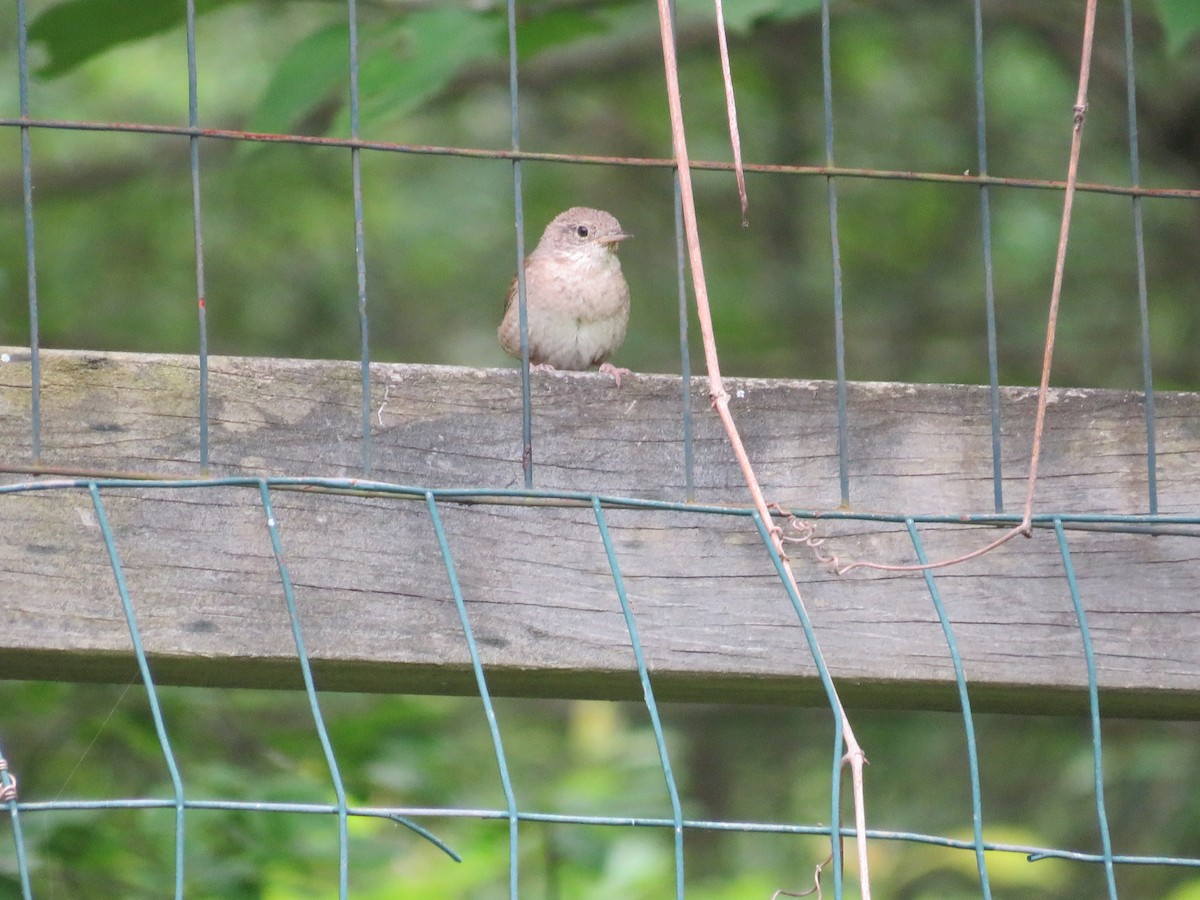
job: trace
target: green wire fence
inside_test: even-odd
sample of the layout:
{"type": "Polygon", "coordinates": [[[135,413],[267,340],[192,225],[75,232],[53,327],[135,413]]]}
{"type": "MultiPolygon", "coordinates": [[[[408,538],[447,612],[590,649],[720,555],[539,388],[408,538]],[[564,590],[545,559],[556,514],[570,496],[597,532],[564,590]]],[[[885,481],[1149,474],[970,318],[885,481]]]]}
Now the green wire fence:
{"type": "MultiPolygon", "coordinates": [[[[0,128],[19,131],[29,314],[28,472],[35,472],[46,454],[35,226],[33,133],[43,129],[165,134],[187,137],[192,188],[199,372],[196,467],[213,466],[200,150],[205,141],[284,142],[348,149],[352,165],[361,403],[358,437],[362,477],[200,477],[172,480],[83,475],[0,483],[0,522],[7,504],[40,492],[81,498],[89,505],[112,577],[112,594],[129,629],[129,648],[170,783],[169,798],[43,799],[23,794],[21,767],[37,764],[5,741],[5,718],[20,712],[0,709],[0,794],[12,847],[0,860],[22,898],[38,897],[39,863],[27,837],[27,822],[81,811],[166,810],[173,812],[173,896],[189,893],[189,824],[205,810],[268,816],[292,813],[328,817],[337,823],[337,896],[353,896],[355,864],[352,836],[357,819],[382,819],[403,827],[407,839],[431,843],[451,866],[463,855],[437,833],[439,820],[470,819],[507,825],[507,893],[521,894],[523,868],[531,865],[522,829],[534,824],[645,829],[670,834],[674,896],[688,895],[688,841],[701,832],[828,838],[830,861],[821,885],[834,898],[847,893],[843,840],[856,835],[845,823],[844,740],[836,719],[842,703],[819,641],[820,627],[786,575],[767,523],[753,509],[695,503],[693,419],[680,199],[676,180],[677,262],[679,294],[683,495],[674,501],[538,489],[530,371],[521,370],[523,490],[406,486],[371,480],[376,464],[361,160],[366,152],[435,154],[512,160],[517,263],[525,255],[522,164],[532,160],[671,168],[670,160],[570,157],[524,150],[520,144],[517,35],[519,20],[516,0],[506,2],[512,146],[502,151],[422,147],[364,141],[359,130],[358,45],[356,0],[348,0],[351,137],[344,139],[203,129],[199,112],[194,0],[187,0],[188,123],[184,126],[37,119],[30,107],[26,0],[16,0],[21,115],[0,120],[0,128]],[[500,807],[426,806],[365,807],[354,804],[322,711],[321,684],[306,646],[303,601],[289,573],[290,552],[274,508],[279,493],[298,490],[361,497],[424,509],[455,609],[504,800],[500,807]],[[646,661],[645,616],[622,576],[621,555],[610,531],[609,516],[616,510],[667,514],[690,528],[707,529],[718,519],[734,521],[761,544],[761,554],[780,578],[775,597],[795,618],[834,721],[826,821],[728,821],[693,817],[677,773],[655,688],[662,676],[646,661]],[[511,774],[512,759],[524,749],[507,743],[473,621],[480,598],[463,589],[442,514],[448,506],[465,511],[514,502],[589,510],[611,581],[611,604],[621,615],[631,651],[628,662],[649,721],[670,813],[658,816],[577,814],[539,809],[522,796],[511,774]],[[272,551],[279,600],[286,611],[303,690],[328,774],[331,803],[205,799],[195,795],[178,763],[170,724],[161,707],[153,654],[147,652],[139,622],[146,605],[128,586],[123,555],[130,546],[111,526],[111,501],[144,502],[147,491],[209,495],[229,488],[258,511],[272,551]]],[[[825,177],[829,212],[836,356],[837,469],[842,511],[791,510],[798,518],[903,528],[915,562],[927,563],[924,536],[930,527],[972,529],[1020,522],[1004,508],[1001,450],[1002,422],[992,267],[991,194],[997,186],[1058,190],[1056,183],[995,178],[988,172],[983,59],[983,4],[972,0],[978,173],[962,176],[842,169],[835,164],[831,3],[820,3],[825,166],[747,167],[796,177],[825,177]],[[853,430],[848,402],[838,215],[839,185],[857,177],[964,182],[979,189],[988,354],[993,510],[985,514],[868,514],[851,508],[853,430]]],[[[1071,535],[1105,531],[1119,538],[1150,533],[1200,539],[1200,515],[1159,514],[1157,431],[1143,233],[1143,199],[1161,194],[1195,202],[1200,190],[1157,191],[1140,186],[1131,0],[1123,0],[1131,186],[1083,185],[1082,189],[1131,197],[1141,323],[1148,513],[1104,514],[1040,513],[1033,520],[1038,533],[1053,534],[1087,679],[1087,721],[1091,732],[1091,810],[1100,849],[1075,850],[989,839],[971,682],[941,590],[953,570],[925,569],[922,575],[950,664],[965,741],[971,804],[970,837],[867,828],[870,844],[931,845],[971,855],[979,897],[993,897],[994,854],[1064,860],[1100,868],[1108,897],[1116,898],[1123,869],[1148,866],[1200,870],[1200,855],[1122,853],[1107,813],[1101,689],[1086,605],[1075,574],[1071,535]]],[[[1195,574],[1182,559],[1179,578],[1195,574]]],[[[392,896],[406,896],[400,883],[392,896]]]]}
{"type": "MultiPolygon", "coordinates": [[[[716,515],[745,521],[761,538],[763,551],[781,568],[764,523],[750,510],[560,492],[433,490],[352,479],[225,478],[155,482],[153,490],[198,492],[237,486],[258,504],[277,565],[280,599],[286,608],[313,726],[320,740],[335,801],[330,804],[204,800],[189,796],[157,698],[158,689],[138,625],[138,605],[127,586],[120,548],[107,515],[106,499],[147,489],[145,480],[101,479],[30,482],[0,486],[0,501],[31,492],[75,493],[90,499],[130,637],[130,643],[173,791],[169,799],[51,800],[21,799],[14,771],[2,772],[14,842],[15,863],[24,896],[33,896],[34,868],[26,851],[22,827],[24,818],[74,810],[174,809],[175,895],[185,895],[187,821],[197,810],[250,810],[264,814],[290,812],[324,814],[337,818],[339,895],[350,896],[352,866],[348,822],[355,817],[387,818],[444,850],[448,861],[458,857],[422,819],[461,817],[508,821],[509,892],[517,897],[522,857],[521,823],[632,826],[668,830],[673,834],[676,896],[685,896],[686,878],[684,850],[689,832],[706,830],[851,837],[854,829],[816,823],[711,821],[688,818],[673,771],[653,684],[639,637],[638,618],[621,577],[621,565],[607,526],[607,509],[657,510],[699,523],[716,515]],[[272,503],[273,493],[300,488],[349,492],[410,502],[423,500],[449,582],[494,751],[494,760],[505,798],[503,809],[356,808],[349,802],[321,710],[316,679],[305,648],[304,624],[288,569],[288,553],[272,503]],[[471,623],[473,598],[463,595],[440,510],[447,504],[502,502],[525,500],[589,505],[613,581],[613,603],[620,607],[631,645],[631,669],[636,672],[651,725],[672,812],[668,818],[573,815],[528,808],[514,787],[503,737],[503,723],[497,713],[471,623]]],[[[1177,528],[1200,525],[1200,517],[1149,515],[1133,516],[1039,515],[1037,528],[1051,529],[1060,552],[1086,669],[1094,778],[1094,815],[1101,838],[1100,852],[1083,852],[1052,847],[1016,846],[986,839],[982,788],[968,682],[952,623],[939,592],[939,575],[927,569],[924,576],[954,670],[969,760],[973,838],[967,841],[943,835],[868,830],[870,840],[914,842],[968,850],[976,856],[981,894],[991,895],[987,851],[1021,854],[1032,860],[1056,858],[1102,865],[1110,896],[1117,896],[1116,873],[1122,865],[1200,866],[1200,858],[1120,854],[1113,849],[1105,809],[1102,725],[1096,669],[1084,604],[1074,575],[1068,529],[1087,525],[1135,535],[1149,526],[1177,528]]],[[[787,594],[829,697],[835,691],[805,607],[781,576],[781,592],[787,594]]],[[[915,559],[926,562],[921,528],[945,523],[945,517],[889,517],[907,528],[915,559]]],[[[835,729],[830,794],[830,821],[841,822],[841,730],[835,729]]],[[[835,897],[843,892],[840,864],[829,875],[835,897]]],[[[890,518],[844,513],[845,521],[878,521],[890,518]]],[[[983,518],[992,523],[1006,520],[993,514],[983,518]]]]}

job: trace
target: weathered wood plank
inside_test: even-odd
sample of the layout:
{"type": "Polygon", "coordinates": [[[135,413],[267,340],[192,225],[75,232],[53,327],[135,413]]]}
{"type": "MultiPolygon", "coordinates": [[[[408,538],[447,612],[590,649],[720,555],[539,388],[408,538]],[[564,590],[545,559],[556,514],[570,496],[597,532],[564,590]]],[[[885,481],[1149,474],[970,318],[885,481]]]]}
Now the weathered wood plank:
{"type": "MultiPolygon", "coordinates": [[[[422,500],[276,491],[273,500],[318,682],[329,689],[475,692],[466,649],[427,510],[422,500]]],[[[103,492],[129,588],[157,677],[170,683],[297,685],[298,669],[258,493],[250,488],[173,489],[149,486],[103,492]]],[[[609,524],[658,693],[663,698],[823,703],[804,635],[748,519],[678,511],[610,510],[609,524]]],[[[441,503],[456,569],[494,690],[516,695],[637,696],[629,641],[591,509],[441,503]]],[[[86,490],[0,494],[0,674],[9,677],[126,680],[135,672],[112,572],[86,490]]],[[[1105,711],[1131,715],[1200,715],[1200,537],[1070,532],[1070,546],[1096,649],[1105,711]]],[[[1057,542],[1043,530],[984,558],[936,575],[979,707],[1048,712],[1083,709],[1086,670],[1057,542]]],[[[68,468],[197,476],[196,367],[191,357],[44,352],[42,463],[68,468]]],[[[852,385],[850,392],[852,498],[856,508],[918,513],[988,512],[992,504],[989,419],[984,389],[952,386],[852,385]]],[[[372,371],[374,479],[434,487],[521,486],[518,373],[378,364],[372,371]]],[[[355,363],[213,358],[211,362],[212,475],[360,475],[358,367],[355,363]]],[[[683,498],[678,378],[642,375],[615,389],[605,377],[534,375],[537,486],[671,500],[683,498]]],[[[848,703],[956,708],[950,658],[922,577],[855,572],[839,579],[797,551],[796,568],[827,661],[848,703]]],[[[1135,395],[1101,391],[1057,391],[1051,411],[1038,509],[1059,512],[1134,512],[1146,508],[1143,413],[1135,395]]],[[[834,392],[829,383],[731,380],[735,413],[772,497],[806,509],[838,504],[834,392]]],[[[1188,515],[1200,510],[1200,396],[1160,395],[1160,509],[1188,515]]],[[[697,501],[742,504],[741,479],[698,381],[693,386],[697,501]]],[[[29,356],[11,348],[0,368],[0,461],[29,465],[29,356]]],[[[841,556],[911,562],[914,551],[903,527],[878,523],[821,522],[841,556]]],[[[1018,505],[1034,400],[1030,390],[1004,393],[1006,498],[1018,505]]],[[[933,557],[977,547],[992,531],[932,524],[921,531],[933,557]]]]}

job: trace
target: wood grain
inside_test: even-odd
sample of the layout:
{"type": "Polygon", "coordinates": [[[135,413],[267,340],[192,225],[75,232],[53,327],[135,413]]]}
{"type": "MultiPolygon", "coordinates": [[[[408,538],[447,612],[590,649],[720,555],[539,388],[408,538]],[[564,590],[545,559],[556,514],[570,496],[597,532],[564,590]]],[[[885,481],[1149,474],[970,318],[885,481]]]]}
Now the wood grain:
{"type": "MultiPolygon", "coordinates": [[[[66,470],[171,476],[362,476],[360,368],[352,362],[211,358],[211,465],[198,468],[198,366],[193,357],[43,351],[41,460],[31,459],[29,353],[0,347],[0,458],[11,470],[38,464],[66,470]]],[[[318,685],[327,689],[475,693],[465,641],[425,501],[420,497],[340,495],[275,489],[272,501],[318,685]]],[[[149,485],[101,491],[139,625],[158,680],[189,684],[296,686],[299,669],[258,490],[253,486],[186,488],[149,485]]],[[[698,511],[609,509],[607,519],[658,697],[662,699],[824,703],[802,630],[749,518],[698,511]]],[[[456,503],[439,502],[455,569],[493,691],[518,695],[632,697],[640,695],[624,620],[591,508],[456,503]]],[[[0,672],[4,677],[127,681],[134,671],[129,634],[90,496],[77,487],[0,494],[0,672]]],[[[1200,712],[1200,539],[1177,527],[1174,534],[1067,533],[1095,649],[1106,714],[1196,717],[1200,712]]],[[[977,708],[1059,712],[1086,708],[1084,656],[1059,546],[1052,532],[1043,529],[984,558],[935,574],[977,708]]],[[[848,409],[852,511],[959,515],[993,510],[990,418],[985,388],[945,385],[851,384],[848,409]]],[[[376,363],[371,370],[372,479],[431,488],[522,486],[519,373],[376,363]]],[[[534,374],[533,389],[536,487],[671,501],[685,499],[679,378],[635,375],[616,388],[604,376],[534,374]]],[[[923,577],[858,571],[839,578],[797,549],[793,560],[824,657],[847,704],[957,709],[950,655],[923,577]]],[[[1144,412],[1137,394],[1057,389],[1052,400],[1036,509],[1056,513],[1135,513],[1147,509],[1144,412]]],[[[735,415],[770,498],[801,509],[830,510],[839,504],[835,391],[832,383],[729,379],[735,415]]],[[[1159,511],[1194,516],[1200,509],[1200,396],[1164,393],[1157,398],[1159,511]]],[[[745,502],[740,475],[697,378],[692,385],[696,502],[739,506],[745,502]]],[[[818,527],[841,556],[911,563],[914,547],[901,523],[821,520],[818,527]]],[[[1034,403],[1031,389],[1002,391],[1005,505],[1020,509],[1034,403]]],[[[919,530],[933,559],[976,547],[995,536],[992,529],[932,523],[919,530]]],[[[0,484],[38,480],[9,470],[0,484]]]]}

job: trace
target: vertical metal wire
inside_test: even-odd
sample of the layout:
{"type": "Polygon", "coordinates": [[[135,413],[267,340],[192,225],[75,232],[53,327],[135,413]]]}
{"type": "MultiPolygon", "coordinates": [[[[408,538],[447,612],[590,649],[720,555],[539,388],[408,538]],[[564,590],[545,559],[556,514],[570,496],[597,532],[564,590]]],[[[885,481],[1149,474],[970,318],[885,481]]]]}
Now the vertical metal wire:
{"type": "MultiPolygon", "coordinates": [[[[994,509],[998,513],[1003,512],[1001,425],[996,318],[995,311],[989,185],[980,184],[980,207],[983,257],[991,422],[994,509]]],[[[984,79],[982,5],[981,0],[973,0],[976,124],[979,176],[986,176],[988,172],[984,79]]]]}
{"type": "MultiPolygon", "coordinates": [[[[518,319],[521,359],[522,425],[522,462],[525,489],[533,489],[532,408],[528,324],[527,293],[524,262],[525,258],[524,219],[521,159],[513,158],[513,182],[516,240],[516,253],[518,297],[518,319]]],[[[520,151],[518,64],[516,6],[515,0],[507,0],[511,147],[514,152],[520,151]]]]}
{"type": "MultiPolygon", "coordinates": [[[[1145,420],[1147,447],[1148,510],[1152,515],[1158,512],[1155,405],[1151,360],[1150,326],[1143,226],[1143,205],[1141,196],[1133,195],[1132,206],[1137,273],[1138,298],[1141,327],[1141,346],[1145,420]]],[[[1131,0],[1123,0],[1126,75],[1127,114],[1131,177],[1132,186],[1140,186],[1140,169],[1136,98],[1133,28],[1131,0]]]]}
{"type": "Polygon", "coordinates": [[[672,810],[674,839],[676,890],[677,900],[684,900],[683,818],[681,804],[671,765],[659,714],[632,610],[617,560],[605,516],[598,497],[592,496],[592,506],[629,635],[645,703],[649,714],[672,810]]]}
{"type": "MultiPolygon", "coordinates": [[[[364,224],[363,195],[361,169],[361,147],[351,146],[351,152],[356,268],[360,333],[361,419],[362,469],[364,475],[369,475],[372,467],[371,424],[371,392],[364,224]]],[[[356,0],[347,0],[349,41],[349,94],[351,138],[356,141],[360,138],[358,40],[356,0]]]]}
{"type": "MultiPolygon", "coordinates": [[[[826,177],[831,243],[835,336],[835,353],[837,388],[839,484],[842,506],[849,506],[848,442],[848,426],[842,274],[838,223],[836,179],[831,175],[826,177]]],[[[821,0],[822,68],[826,166],[834,166],[834,132],[832,98],[831,45],[829,0],[821,0]]]]}
{"type": "MultiPolygon", "coordinates": [[[[20,125],[22,181],[25,236],[28,303],[30,322],[31,384],[31,455],[34,462],[39,461],[41,452],[41,404],[40,331],[38,303],[32,188],[31,138],[28,123],[20,125]]],[[[27,46],[26,0],[17,0],[19,91],[20,113],[23,120],[29,117],[29,74],[27,46]]]]}
{"type": "Polygon", "coordinates": [[[335,793],[338,817],[339,853],[339,899],[344,900],[349,896],[348,885],[349,859],[347,799],[342,778],[320,708],[308,654],[305,645],[293,585],[284,557],[277,519],[274,514],[268,485],[265,479],[260,479],[258,483],[260,499],[282,588],[313,721],[328,768],[335,793]]]}
{"type": "MultiPolygon", "coordinates": [[[[198,321],[199,357],[199,462],[202,468],[207,467],[209,459],[209,388],[205,282],[199,153],[199,135],[193,131],[189,138],[190,166],[193,208],[193,228],[198,321]]],[[[196,49],[195,14],[195,0],[186,0],[186,29],[189,105],[189,127],[194,130],[199,128],[198,103],[198,69],[196,49]]]]}
{"type": "Polygon", "coordinates": [[[834,732],[833,769],[831,779],[831,822],[830,827],[831,853],[830,868],[833,872],[835,900],[843,896],[842,851],[840,836],[841,807],[840,802],[841,775],[843,767],[844,745],[842,722],[844,710],[816,639],[810,618],[771,536],[770,532],[756,510],[752,514],[755,525],[804,632],[810,653],[834,716],[834,732]]]}
{"type": "Polygon", "coordinates": [[[1085,610],[1082,602],[1065,532],[1060,517],[1054,517],[1054,528],[1075,613],[1080,629],[1088,679],[1089,708],[1093,751],[1094,787],[1098,823],[1101,839],[1107,887],[1110,900],[1117,900],[1112,848],[1108,822],[1105,808],[1101,729],[1097,679],[1093,647],[1085,610]]]}
{"type": "Polygon", "coordinates": [[[518,897],[519,875],[518,811],[494,706],[491,699],[478,649],[469,620],[448,541],[433,491],[426,490],[425,499],[465,638],[477,687],[487,720],[506,804],[509,826],[509,895],[514,900],[518,897]]]}
{"type": "Polygon", "coordinates": [[[0,788],[11,791],[12,795],[4,805],[7,809],[12,825],[18,875],[22,894],[22,900],[32,900],[33,895],[30,880],[17,794],[15,778],[8,773],[7,762],[0,745],[0,788]]]}
{"type": "MultiPolygon", "coordinates": [[[[952,661],[965,729],[971,787],[973,833],[977,867],[980,878],[983,900],[990,900],[991,893],[983,842],[981,788],[975,732],[966,678],[952,626],[941,599],[938,587],[930,569],[923,569],[923,576],[942,629],[952,661]]],[[[913,518],[907,517],[905,523],[919,563],[925,566],[927,559],[922,542],[913,518]]]]}
{"type": "Polygon", "coordinates": [[[142,681],[147,693],[148,703],[157,736],[173,788],[175,812],[175,899],[180,900],[184,897],[185,801],[182,781],[168,735],[155,686],[143,645],[132,602],[128,590],[123,569],[103,502],[96,482],[90,481],[88,485],[93,507],[107,552],[129,631],[136,660],[142,681]]]}

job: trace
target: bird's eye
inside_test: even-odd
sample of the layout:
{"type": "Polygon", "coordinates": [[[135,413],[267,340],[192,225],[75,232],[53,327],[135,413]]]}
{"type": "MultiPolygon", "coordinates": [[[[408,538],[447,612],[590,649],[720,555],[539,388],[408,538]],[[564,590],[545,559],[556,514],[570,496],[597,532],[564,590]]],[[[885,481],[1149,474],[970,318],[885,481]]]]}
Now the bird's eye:
{"type": "Polygon", "coordinates": [[[580,225],[576,227],[576,231],[577,235],[581,238],[587,238],[590,234],[588,227],[584,225],[580,225]]]}

